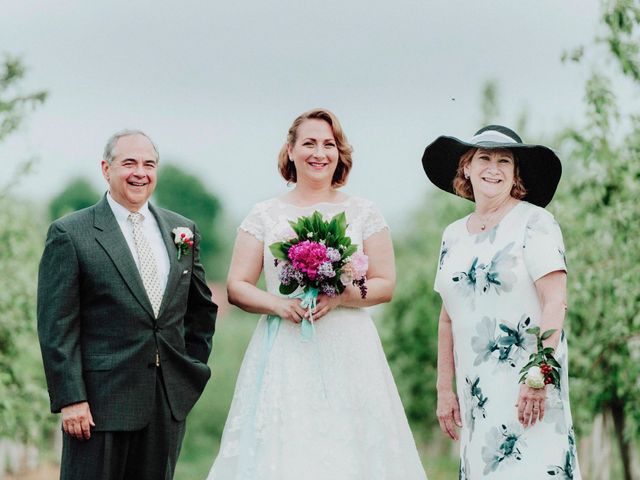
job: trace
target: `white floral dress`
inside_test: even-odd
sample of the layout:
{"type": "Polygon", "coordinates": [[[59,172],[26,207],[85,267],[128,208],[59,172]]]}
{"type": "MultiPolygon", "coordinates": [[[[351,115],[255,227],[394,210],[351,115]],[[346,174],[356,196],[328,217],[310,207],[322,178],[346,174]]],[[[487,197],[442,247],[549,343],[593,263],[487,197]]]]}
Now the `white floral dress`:
{"type": "MultiPolygon", "coordinates": [[[[209,475],[208,480],[343,480],[426,480],[409,426],[374,323],[366,309],[338,307],[317,322],[315,336],[311,341],[302,341],[299,325],[282,320],[272,345],[266,343],[268,323],[265,316],[261,317],[246,352],[237,381],[235,393],[222,437],[220,451],[209,475]]],[[[348,224],[347,234],[361,248],[366,238],[388,227],[383,218],[370,202],[356,197],[349,197],[341,203],[322,203],[307,207],[296,207],[274,198],[257,204],[242,223],[240,229],[251,234],[264,244],[264,268],[267,290],[278,296],[278,273],[268,246],[282,239],[279,232],[288,231],[288,221],[320,211],[326,218],[345,211],[348,224]]]]}
{"type": "Polygon", "coordinates": [[[541,308],[534,282],[550,272],[566,269],[563,241],[559,226],[551,214],[544,209],[521,201],[491,230],[475,235],[467,231],[468,216],[449,225],[444,231],[435,288],[440,294],[452,322],[456,383],[463,425],[460,444],[460,479],[507,479],[511,480],[580,479],[569,405],[567,341],[563,331],[555,356],[562,366],[560,388],[549,386],[543,421],[525,430],[519,423],[515,406],[519,391],[519,372],[535,348],[535,337],[524,330],[540,324],[541,308]]]}

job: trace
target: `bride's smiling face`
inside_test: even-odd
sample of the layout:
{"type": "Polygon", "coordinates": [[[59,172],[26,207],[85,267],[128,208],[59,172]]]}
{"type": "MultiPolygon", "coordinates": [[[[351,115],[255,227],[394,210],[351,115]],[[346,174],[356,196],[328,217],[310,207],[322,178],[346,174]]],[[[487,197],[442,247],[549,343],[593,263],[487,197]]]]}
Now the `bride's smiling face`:
{"type": "Polygon", "coordinates": [[[332,128],[326,121],[317,119],[309,119],[301,123],[297,130],[295,143],[288,145],[288,151],[289,157],[295,164],[298,184],[302,181],[326,182],[330,185],[339,160],[339,152],[332,128]]]}

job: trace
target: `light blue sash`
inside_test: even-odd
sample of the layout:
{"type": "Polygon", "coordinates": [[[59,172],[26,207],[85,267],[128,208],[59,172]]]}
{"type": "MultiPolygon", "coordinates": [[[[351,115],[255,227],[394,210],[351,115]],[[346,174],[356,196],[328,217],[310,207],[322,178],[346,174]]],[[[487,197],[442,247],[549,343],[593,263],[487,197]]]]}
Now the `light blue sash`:
{"type": "MultiPolygon", "coordinates": [[[[268,315],[266,319],[266,326],[256,379],[255,387],[248,402],[249,406],[240,441],[240,451],[238,459],[238,480],[252,480],[257,478],[255,462],[256,450],[256,418],[259,396],[262,389],[263,381],[271,350],[275,341],[282,319],[275,315],[268,315]]],[[[304,318],[301,323],[301,333],[302,341],[309,341],[313,339],[315,334],[315,327],[312,313],[317,303],[318,289],[310,287],[305,291],[290,295],[291,298],[301,298],[301,307],[308,309],[309,319],[304,318]]],[[[322,372],[316,343],[317,364],[322,378],[322,372]]]]}

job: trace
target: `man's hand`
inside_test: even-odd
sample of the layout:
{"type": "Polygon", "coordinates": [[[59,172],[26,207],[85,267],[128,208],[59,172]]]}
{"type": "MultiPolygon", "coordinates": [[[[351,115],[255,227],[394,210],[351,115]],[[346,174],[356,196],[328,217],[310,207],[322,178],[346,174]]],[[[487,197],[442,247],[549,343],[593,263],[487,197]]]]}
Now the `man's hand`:
{"type": "Polygon", "coordinates": [[[87,440],[91,438],[90,427],[95,427],[88,402],[87,401],[69,405],[61,409],[63,431],[67,434],[79,440],[87,440]]]}

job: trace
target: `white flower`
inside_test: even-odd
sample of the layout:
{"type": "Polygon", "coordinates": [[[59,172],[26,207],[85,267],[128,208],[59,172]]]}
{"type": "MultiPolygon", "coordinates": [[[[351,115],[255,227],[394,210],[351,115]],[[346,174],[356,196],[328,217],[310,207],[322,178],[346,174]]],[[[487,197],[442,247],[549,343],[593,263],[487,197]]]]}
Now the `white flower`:
{"type": "Polygon", "coordinates": [[[526,385],[530,387],[535,389],[539,389],[544,388],[545,384],[544,382],[545,378],[541,370],[538,366],[533,366],[528,369],[525,381],[526,385]]]}
{"type": "Polygon", "coordinates": [[[186,227],[177,227],[172,230],[172,232],[174,235],[174,242],[178,245],[185,242],[193,239],[194,235],[190,229],[186,227]]]}

